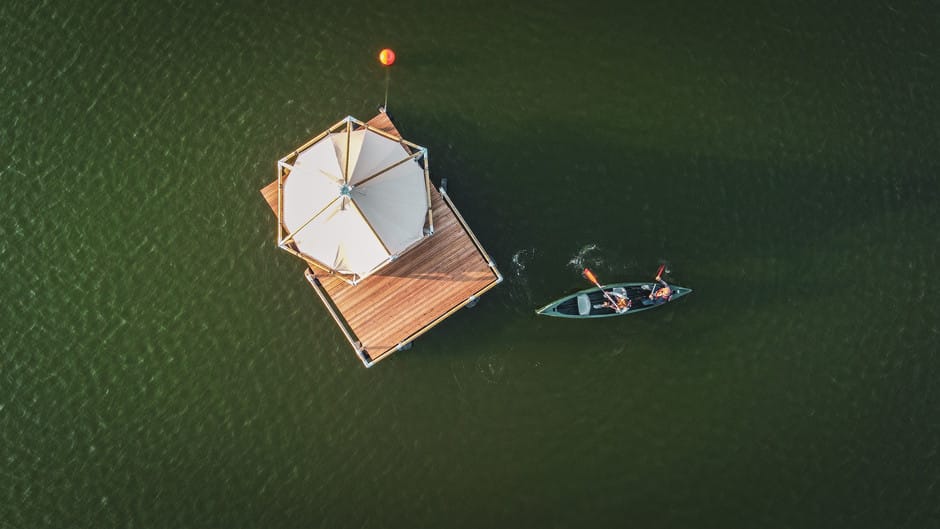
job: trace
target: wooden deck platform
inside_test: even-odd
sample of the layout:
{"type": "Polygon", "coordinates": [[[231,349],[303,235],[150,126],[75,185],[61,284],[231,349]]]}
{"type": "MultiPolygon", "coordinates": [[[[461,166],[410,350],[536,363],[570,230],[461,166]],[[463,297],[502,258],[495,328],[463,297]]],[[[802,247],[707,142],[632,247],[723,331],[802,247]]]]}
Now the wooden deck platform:
{"type": "MultiPolygon", "coordinates": [[[[435,233],[396,260],[354,286],[335,276],[310,268],[304,274],[317,292],[364,364],[368,367],[406,346],[419,336],[502,281],[502,277],[493,262],[479,243],[445,192],[431,187],[431,197],[435,233]]],[[[401,137],[397,129],[383,111],[367,124],[401,137]]],[[[277,180],[260,190],[272,210],[277,211],[277,180]]]]}

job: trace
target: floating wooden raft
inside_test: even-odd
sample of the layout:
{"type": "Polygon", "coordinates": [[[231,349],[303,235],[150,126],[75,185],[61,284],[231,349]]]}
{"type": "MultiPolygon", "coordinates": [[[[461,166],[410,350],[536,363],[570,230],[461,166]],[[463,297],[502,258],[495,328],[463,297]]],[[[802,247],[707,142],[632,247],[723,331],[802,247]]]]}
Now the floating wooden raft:
{"type": "MultiPolygon", "coordinates": [[[[431,187],[431,197],[435,233],[393,262],[354,285],[321,270],[307,269],[305,275],[364,364],[369,367],[410,343],[455,312],[471,303],[503,280],[494,263],[476,238],[443,189],[439,191],[431,187]]],[[[401,138],[400,134],[385,112],[381,112],[366,123],[401,138]]],[[[260,191],[276,216],[277,206],[277,179],[260,191]]]]}

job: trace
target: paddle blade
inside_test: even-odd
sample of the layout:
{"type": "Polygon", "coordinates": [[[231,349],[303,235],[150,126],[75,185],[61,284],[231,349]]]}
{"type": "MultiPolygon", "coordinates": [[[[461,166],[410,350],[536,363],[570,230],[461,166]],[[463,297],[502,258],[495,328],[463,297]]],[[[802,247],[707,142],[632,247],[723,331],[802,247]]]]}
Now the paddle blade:
{"type": "Polygon", "coordinates": [[[658,269],[655,279],[656,281],[660,281],[662,275],[665,270],[666,265],[662,263],[658,269]]]}
{"type": "Polygon", "coordinates": [[[592,271],[588,268],[585,268],[582,273],[583,277],[584,277],[591,282],[597,284],[599,283],[596,277],[592,271]]]}

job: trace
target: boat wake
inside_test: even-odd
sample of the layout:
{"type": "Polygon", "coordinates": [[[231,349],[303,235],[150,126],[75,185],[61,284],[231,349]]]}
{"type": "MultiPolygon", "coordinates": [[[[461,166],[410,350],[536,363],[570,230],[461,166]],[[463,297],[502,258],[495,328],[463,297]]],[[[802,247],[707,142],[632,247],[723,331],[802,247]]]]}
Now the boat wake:
{"type": "Polygon", "coordinates": [[[598,269],[606,275],[610,274],[616,277],[627,277],[641,268],[641,264],[634,259],[628,259],[623,261],[617,260],[608,262],[605,258],[603,249],[595,243],[590,243],[582,246],[567,262],[568,267],[580,273],[585,267],[598,269]]]}
{"type": "Polygon", "coordinates": [[[516,251],[512,257],[512,263],[510,272],[512,281],[510,283],[511,287],[510,296],[513,300],[515,305],[522,303],[526,306],[531,305],[532,301],[531,291],[526,273],[528,264],[534,256],[536,251],[533,247],[516,251]]]}
{"type": "Polygon", "coordinates": [[[535,254],[535,248],[523,249],[515,252],[512,257],[512,261],[513,275],[516,277],[521,277],[522,273],[526,270],[526,264],[535,254]]]}
{"type": "Polygon", "coordinates": [[[579,251],[567,263],[569,267],[580,272],[587,266],[594,267],[598,267],[604,264],[604,260],[600,253],[600,249],[597,244],[591,243],[581,247],[579,251]]]}

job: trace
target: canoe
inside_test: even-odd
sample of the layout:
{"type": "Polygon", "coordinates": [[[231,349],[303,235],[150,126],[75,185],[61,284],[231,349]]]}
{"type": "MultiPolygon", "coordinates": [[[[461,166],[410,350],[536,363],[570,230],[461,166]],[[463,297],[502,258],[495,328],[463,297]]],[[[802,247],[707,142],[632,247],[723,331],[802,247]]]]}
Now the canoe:
{"type": "Polygon", "coordinates": [[[596,318],[629,315],[651,309],[674,301],[692,292],[692,289],[670,284],[674,293],[668,302],[649,300],[651,289],[657,288],[660,284],[652,282],[636,282],[606,285],[602,289],[608,292],[617,292],[628,297],[633,305],[627,312],[619,313],[612,309],[604,306],[606,299],[601,289],[595,287],[583,290],[554,301],[536,311],[540,315],[570,318],[596,318]]]}

